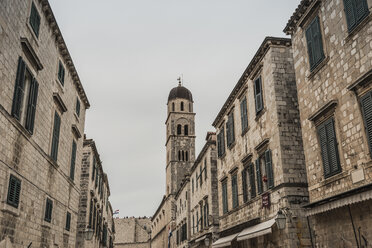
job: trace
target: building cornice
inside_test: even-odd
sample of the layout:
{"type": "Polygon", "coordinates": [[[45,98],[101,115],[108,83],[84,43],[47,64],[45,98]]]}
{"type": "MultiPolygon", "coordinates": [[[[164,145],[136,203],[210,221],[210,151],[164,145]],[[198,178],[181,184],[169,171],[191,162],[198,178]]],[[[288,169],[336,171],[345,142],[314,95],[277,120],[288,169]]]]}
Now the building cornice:
{"type": "Polygon", "coordinates": [[[306,13],[309,7],[313,5],[313,4],[322,1],[320,0],[301,0],[300,4],[298,6],[288,21],[286,26],[283,31],[285,34],[289,35],[293,34],[294,31],[299,23],[299,22],[306,13]]]}

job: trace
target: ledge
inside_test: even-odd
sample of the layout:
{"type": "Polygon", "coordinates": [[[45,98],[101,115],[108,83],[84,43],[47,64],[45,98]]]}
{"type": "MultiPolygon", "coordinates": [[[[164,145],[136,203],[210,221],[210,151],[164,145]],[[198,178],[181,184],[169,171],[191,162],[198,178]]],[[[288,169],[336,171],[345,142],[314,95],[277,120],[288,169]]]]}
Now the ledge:
{"type": "Polygon", "coordinates": [[[74,123],[72,126],[72,131],[76,138],[78,139],[82,137],[82,136],[78,128],[74,123]]]}
{"type": "Polygon", "coordinates": [[[372,80],[372,69],[359,78],[353,83],[346,88],[351,91],[355,91],[359,88],[362,87],[369,82],[371,82],[372,80]]]}
{"type": "Polygon", "coordinates": [[[320,118],[322,116],[329,111],[333,109],[337,106],[337,100],[331,100],[328,102],[319,109],[308,118],[308,120],[313,121],[313,122],[320,118]]]}
{"type": "Polygon", "coordinates": [[[243,164],[244,164],[250,160],[252,159],[253,155],[254,154],[250,153],[246,155],[245,155],[241,161],[243,164]]]}
{"type": "Polygon", "coordinates": [[[254,149],[257,151],[261,150],[263,147],[269,143],[269,138],[266,138],[258,144],[254,149]]]}
{"type": "Polygon", "coordinates": [[[368,24],[372,17],[372,13],[369,13],[369,14],[365,16],[363,20],[358,23],[355,27],[350,30],[348,30],[348,36],[344,39],[345,43],[346,43],[352,40],[352,39],[362,28],[368,24]]]}
{"type": "Polygon", "coordinates": [[[23,50],[26,55],[38,71],[42,70],[43,69],[43,65],[41,64],[40,60],[31,45],[27,38],[23,37],[20,38],[20,39],[22,47],[23,50]]]}
{"type": "Polygon", "coordinates": [[[329,56],[325,57],[324,57],[322,61],[318,63],[319,64],[315,66],[312,70],[310,69],[311,72],[310,73],[308,77],[307,75],[307,79],[310,80],[327,64],[328,64],[329,58],[330,60],[329,56]]]}
{"type": "Polygon", "coordinates": [[[63,101],[61,97],[58,93],[54,92],[56,93],[53,93],[53,98],[56,104],[57,104],[61,111],[63,113],[67,111],[67,108],[63,101]]]}

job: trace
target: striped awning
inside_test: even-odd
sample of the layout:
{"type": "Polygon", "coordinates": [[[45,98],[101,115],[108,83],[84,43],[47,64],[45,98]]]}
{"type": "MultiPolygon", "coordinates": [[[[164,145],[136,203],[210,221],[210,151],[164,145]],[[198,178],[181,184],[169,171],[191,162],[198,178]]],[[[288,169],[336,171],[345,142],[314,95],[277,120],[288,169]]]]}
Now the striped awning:
{"type": "Polygon", "coordinates": [[[339,199],[316,206],[313,207],[309,209],[308,208],[305,215],[310,216],[329,211],[338,208],[352,204],[372,199],[372,190],[362,192],[339,199]]]}
{"type": "Polygon", "coordinates": [[[258,224],[247,228],[242,231],[237,237],[237,241],[241,241],[254,238],[260,236],[271,233],[272,231],[272,227],[275,223],[275,218],[269,220],[258,224]]]}
{"type": "Polygon", "coordinates": [[[232,242],[238,235],[238,233],[235,234],[231,235],[218,239],[216,242],[215,241],[212,245],[213,248],[218,248],[230,246],[232,242]]]}

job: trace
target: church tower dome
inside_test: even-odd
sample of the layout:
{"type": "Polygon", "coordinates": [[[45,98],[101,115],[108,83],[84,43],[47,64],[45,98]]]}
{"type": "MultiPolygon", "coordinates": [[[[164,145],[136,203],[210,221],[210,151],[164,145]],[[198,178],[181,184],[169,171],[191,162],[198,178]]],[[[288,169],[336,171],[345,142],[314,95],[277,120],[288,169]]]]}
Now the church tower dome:
{"type": "Polygon", "coordinates": [[[169,102],[170,101],[179,98],[181,99],[185,99],[189,101],[193,102],[193,100],[192,93],[185,87],[181,85],[181,83],[179,83],[179,85],[176,87],[175,87],[170,91],[168,99],[168,104],[169,102]]]}

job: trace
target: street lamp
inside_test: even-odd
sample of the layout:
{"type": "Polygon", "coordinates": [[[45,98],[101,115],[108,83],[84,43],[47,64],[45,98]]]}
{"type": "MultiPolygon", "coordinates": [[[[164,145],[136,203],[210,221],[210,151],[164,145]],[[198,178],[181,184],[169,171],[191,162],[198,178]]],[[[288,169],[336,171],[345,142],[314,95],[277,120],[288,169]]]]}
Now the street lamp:
{"type": "Polygon", "coordinates": [[[206,238],[204,241],[206,247],[209,247],[209,238],[206,238]]]}
{"type": "Polygon", "coordinates": [[[92,231],[94,230],[90,228],[86,228],[84,232],[84,236],[86,240],[91,240],[93,236],[94,231],[92,231]]]}
{"type": "Polygon", "coordinates": [[[285,228],[286,226],[286,217],[283,213],[282,210],[279,210],[275,219],[275,221],[279,230],[281,230],[285,228]]]}

